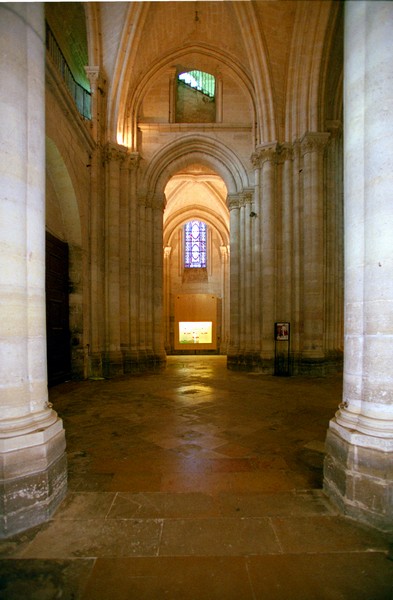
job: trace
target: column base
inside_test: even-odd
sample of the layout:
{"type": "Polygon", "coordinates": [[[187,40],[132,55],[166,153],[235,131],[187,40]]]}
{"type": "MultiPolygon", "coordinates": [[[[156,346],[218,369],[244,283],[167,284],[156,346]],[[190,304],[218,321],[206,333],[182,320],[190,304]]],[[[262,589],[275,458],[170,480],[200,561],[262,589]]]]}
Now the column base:
{"type": "Polygon", "coordinates": [[[393,532],[393,441],[369,436],[350,431],[342,427],[333,419],[330,424],[326,440],[326,455],[324,467],[324,491],[343,514],[355,519],[384,532],[393,532]]]}
{"type": "Polygon", "coordinates": [[[46,429],[14,437],[9,437],[0,441],[0,539],[4,539],[43,523],[49,519],[65,496],[67,491],[67,463],[65,451],[65,435],[61,420],[59,418],[55,423],[46,429]]]}

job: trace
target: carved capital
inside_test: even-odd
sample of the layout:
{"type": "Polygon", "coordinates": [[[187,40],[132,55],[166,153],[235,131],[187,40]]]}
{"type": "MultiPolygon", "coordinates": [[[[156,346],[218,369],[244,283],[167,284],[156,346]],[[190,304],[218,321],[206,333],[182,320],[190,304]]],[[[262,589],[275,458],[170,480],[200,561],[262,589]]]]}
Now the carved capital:
{"type": "Polygon", "coordinates": [[[290,143],[279,144],[277,151],[277,164],[281,164],[285,162],[286,161],[295,159],[294,158],[294,148],[292,144],[290,143]]]}
{"type": "Polygon", "coordinates": [[[275,142],[266,144],[257,147],[255,151],[251,156],[251,162],[255,168],[261,167],[266,162],[275,162],[277,156],[278,144],[275,142]]]}
{"type": "Polygon", "coordinates": [[[165,246],[164,249],[164,259],[169,259],[172,251],[172,247],[170,246],[165,246]]]}
{"type": "Polygon", "coordinates": [[[90,83],[91,93],[93,94],[100,90],[103,94],[106,82],[103,76],[102,71],[99,66],[85,66],[84,68],[90,83]]]}
{"type": "Polygon", "coordinates": [[[246,206],[247,205],[252,204],[253,200],[253,192],[250,190],[244,190],[240,195],[240,201],[242,206],[246,206]]]}
{"type": "Polygon", "coordinates": [[[108,163],[116,161],[120,161],[122,162],[126,159],[127,155],[127,148],[124,146],[120,146],[109,141],[103,148],[103,163],[108,163]]]}
{"type": "Polygon", "coordinates": [[[122,168],[132,171],[136,171],[138,167],[141,159],[140,154],[136,152],[131,152],[133,153],[127,153],[122,164],[122,168]]]}
{"type": "Polygon", "coordinates": [[[300,141],[300,148],[302,156],[311,153],[317,153],[322,154],[324,151],[330,136],[330,133],[312,132],[307,132],[300,141]]]}
{"type": "Polygon", "coordinates": [[[229,211],[240,207],[241,205],[239,194],[228,194],[227,199],[227,204],[229,211]]]}

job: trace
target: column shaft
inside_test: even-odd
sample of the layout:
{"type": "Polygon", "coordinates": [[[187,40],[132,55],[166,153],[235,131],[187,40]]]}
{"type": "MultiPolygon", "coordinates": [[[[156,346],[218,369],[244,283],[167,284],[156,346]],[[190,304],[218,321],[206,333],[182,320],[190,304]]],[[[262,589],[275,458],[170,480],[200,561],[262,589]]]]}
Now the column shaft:
{"type": "Polygon", "coordinates": [[[0,115],[0,172],[1,176],[0,255],[0,338],[1,342],[0,379],[1,414],[0,419],[0,537],[6,537],[33,526],[49,518],[66,493],[66,476],[65,439],[61,421],[48,403],[46,365],[45,296],[45,129],[44,94],[45,69],[43,4],[14,4],[0,5],[0,102],[2,109],[0,115]]]}
{"type": "Polygon", "coordinates": [[[393,531],[393,479],[391,466],[393,458],[393,381],[391,371],[391,360],[393,353],[393,210],[391,199],[393,180],[393,79],[391,67],[391,58],[393,51],[393,5],[389,2],[346,2],[344,69],[345,94],[344,103],[344,208],[345,230],[345,295],[344,384],[343,401],[335,418],[331,421],[327,437],[327,455],[325,463],[325,490],[345,513],[387,531],[393,531]]]}

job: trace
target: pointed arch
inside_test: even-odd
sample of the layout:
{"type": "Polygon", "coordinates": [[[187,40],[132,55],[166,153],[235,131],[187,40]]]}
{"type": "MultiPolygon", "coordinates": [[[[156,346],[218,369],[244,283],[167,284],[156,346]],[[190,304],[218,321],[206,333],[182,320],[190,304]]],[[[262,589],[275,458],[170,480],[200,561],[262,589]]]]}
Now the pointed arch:
{"type": "Polygon", "coordinates": [[[258,19],[255,8],[251,2],[233,2],[235,12],[241,25],[240,29],[243,34],[243,40],[252,70],[255,92],[258,129],[256,145],[269,141],[277,140],[277,133],[276,116],[274,107],[272,77],[269,68],[267,47],[264,39],[262,30],[259,26],[258,19]]]}
{"type": "Polygon", "coordinates": [[[98,66],[102,64],[102,51],[100,42],[99,25],[99,10],[97,4],[94,2],[83,2],[86,19],[86,27],[88,51],[88,62],[89,66],[98,66]]]}
{"type": "Polygon", "coordinates": [[[127,99],[129,92],[129,84],[127,81],[127,73],[133,73],[135,60],[137,55],[139,44],[147,14],[150,6],[150,2],[130,2],[126,19],[124,25],[111,85],[108,91],[108,138],[115,142],[119,137],[124,140],[125,115],[126,111],[127,99]]]}
{"type": "Polygon", "coordinates": [[[313,2],[301,1],[297,3],[297,7],[290,54],[290,62],[288,72],[287,92],[285,114],[285,140],[294,140],[308,131],[320,131],[321,111],[320,101],[321,95],[321,71],[323,63],[326,35],[332,10],[332,4],[331,0],[324,2],[313,2]]]}

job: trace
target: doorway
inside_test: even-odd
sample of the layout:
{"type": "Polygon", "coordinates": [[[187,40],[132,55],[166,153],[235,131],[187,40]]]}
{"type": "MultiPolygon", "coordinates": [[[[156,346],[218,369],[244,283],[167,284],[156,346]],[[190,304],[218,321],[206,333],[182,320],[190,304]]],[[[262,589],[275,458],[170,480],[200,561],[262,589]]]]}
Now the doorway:
{"type": "Polygon", "coordinates": [[[68,244],[58,239],[47,232],[46,237],[46,319],[48,384],[52,386],[71,378],[71,358],[69,316],[69,253],[68,244]]]}

